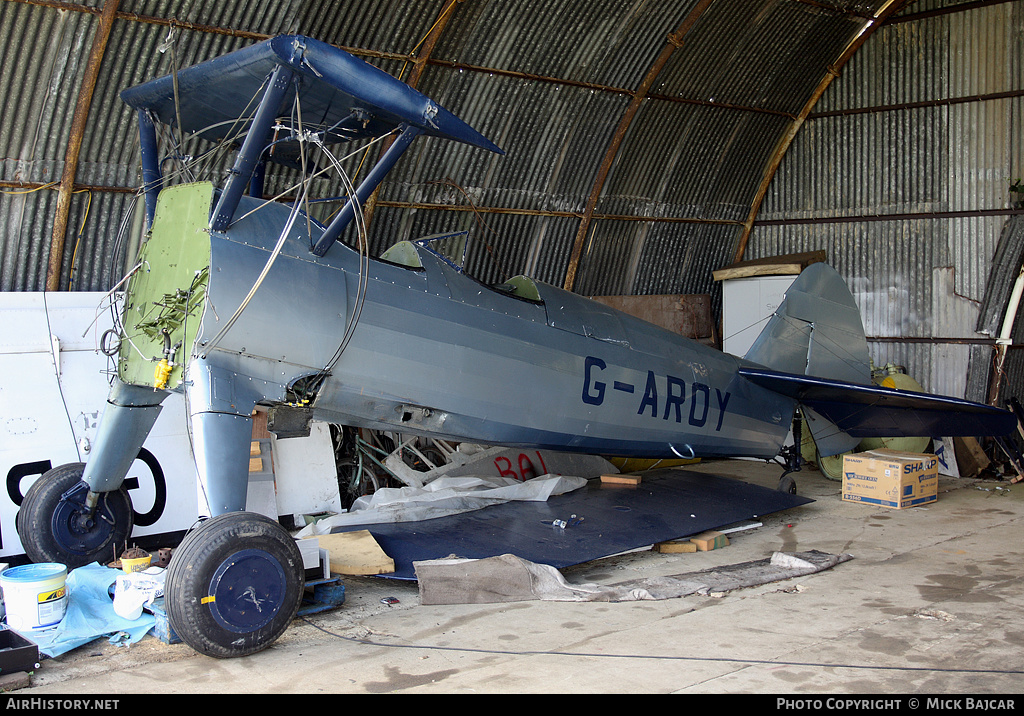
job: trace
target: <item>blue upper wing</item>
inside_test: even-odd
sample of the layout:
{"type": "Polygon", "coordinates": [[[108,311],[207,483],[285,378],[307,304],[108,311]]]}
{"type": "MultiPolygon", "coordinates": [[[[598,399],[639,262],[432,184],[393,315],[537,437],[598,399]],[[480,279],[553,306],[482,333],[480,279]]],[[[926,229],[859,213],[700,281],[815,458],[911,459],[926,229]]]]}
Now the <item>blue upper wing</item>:
{"type": "MultiPolygon", "coordinates": [[[[378,136],[406,123],[428,135],[444,137],[503,154],[500,148],[449,111],[391,75],[327,43],[298,35],[282,35],[179,71],[176,76],[168,75],[122,91],[121,98],[132,108],[149,110],[158,121],[176,127],[179,116],[182,130],[216,142],[245,126],[255,111],[263,84],[277,65],[286,65],[296,74],[304,128],[325,132],[327,143],[378,136]]],[[[268,158],[290,164],[295,156],[295,146],[282,145],[268,158]]]]}

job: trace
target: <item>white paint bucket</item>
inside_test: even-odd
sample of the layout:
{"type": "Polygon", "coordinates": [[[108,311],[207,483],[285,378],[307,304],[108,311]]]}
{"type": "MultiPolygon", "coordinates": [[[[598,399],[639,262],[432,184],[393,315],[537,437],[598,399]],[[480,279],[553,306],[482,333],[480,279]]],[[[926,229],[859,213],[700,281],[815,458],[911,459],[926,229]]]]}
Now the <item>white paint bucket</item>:
{"type": "Polygon", "coordinates": [[[28,631],[53,627],[64,618],[68,599],[66,585],[67,569],[65,565],[57,563],[37,563],[9,568],[0,574],[0,579],[6,610],[7,622],[10,628],[16,631],[28,631]]]}

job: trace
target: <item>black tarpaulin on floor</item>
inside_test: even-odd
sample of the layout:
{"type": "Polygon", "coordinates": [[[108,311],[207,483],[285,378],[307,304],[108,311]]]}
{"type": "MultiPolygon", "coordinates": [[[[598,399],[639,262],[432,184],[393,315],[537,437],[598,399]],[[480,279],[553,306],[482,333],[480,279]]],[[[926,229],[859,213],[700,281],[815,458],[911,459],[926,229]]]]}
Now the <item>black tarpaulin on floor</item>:
{"type": "Polygon", "coordinates": [[[353,525],[331,530],[336,533],[367,529],[397,566],[395,573],[382,576],[400,579],[416,579],[412,562],[456,556],[475,560],[510,553],[532,562],[562,568],[664,541],[673,540],[813,502],[807,498],[716,475],[676,469],[646,471],[637,486],[611,485],[594,478],[583,488],[567,494],[553,496],[544,502],[510,502],[455,515],[407,523],[353,525]],[[568,524],[563,528],[553,523],[563,520],[568,524]]]}

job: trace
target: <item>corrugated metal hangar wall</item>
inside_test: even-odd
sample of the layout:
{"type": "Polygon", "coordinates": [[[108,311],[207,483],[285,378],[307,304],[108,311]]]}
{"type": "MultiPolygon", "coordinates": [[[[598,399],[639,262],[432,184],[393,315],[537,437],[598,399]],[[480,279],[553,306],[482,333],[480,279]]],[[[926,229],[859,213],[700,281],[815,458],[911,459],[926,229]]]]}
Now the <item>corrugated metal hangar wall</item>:
{"type": "MultiPolygon", "coordinates": [[[[441,141],[425,141],[404,156],[371,205],[371,250],[377,254],[399,239],[470,229],[468,272],[489,283],[520,273],[585,294],[711,293],[716,312],[722,299],[711,272],[734,261],[821,249],[849,283],[860,305],[876,364],[901,363],[929,391],[983,400],[988,398],[995,340],[1024,254],[1024,211],[1012,187],[1024,173],[1020,118],[1024,117],[1024,2],[1017,0],[660,0],[258,0],[209,2],[182,0],[4,0],[0,5],[0,191],[0,290],[107,290],[121,280],[139,239],[142,212],[134,209],[140,177],[134,116],[117,96],[121,89],[283,32],[299,32],[339,46],[417,87],[478,129],[507,151],[503,158],[441,141]]],[[[1009,350],[1004,395],[1024,394],[1024,358],[1009,350]]],[[[291,176],[268,175],[267,196],[288,192],[291,176]]],[[[374,150],[346,160],[353,174],[375,160],[374,150]]],[[[228,165],[222,157],[209,164],[209,176],[219,177],[228,165]]],[[[338,196],[340,187],[321,186],[322,196],[338,196]]]]}

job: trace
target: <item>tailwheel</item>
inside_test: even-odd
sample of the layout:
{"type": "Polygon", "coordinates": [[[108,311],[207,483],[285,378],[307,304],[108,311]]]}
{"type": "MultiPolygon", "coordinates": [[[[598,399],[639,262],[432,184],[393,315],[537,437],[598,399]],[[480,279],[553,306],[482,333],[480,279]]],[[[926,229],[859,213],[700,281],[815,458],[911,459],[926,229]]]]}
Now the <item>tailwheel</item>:
{"type": "Polygon", "coordinates": [[[16,528],[27,556],[34,562],[55,562],[65,564],[70,570],[96,561],[108,561],[114,558],[117,546],[123,544],[132,533],[134,519],[131,501],[125,486],[110,492],[91,493],[88,485],[82,479],[85,463],[72,463],[53,468],[42,475],[28,490],[16,518],[16,528]]]}
{"type": "Polygon", "coordinates": [[[304,575],[301,556],[294,539],[275,521],[255,513],[231,512],[206,520],[190,532],[175,551],[167,570],[165,584],[165,603],[171,627],[183,641],[200,653],[219,658],[244,656],[264,649],[281,636],[298,611],[304,588],[304,575]]]}
{"type": "Polygon", "coordinates": [[[790,494],[797,495],[797,485],[795,479],[791,476],[785,473],[780,479],[777,490],[783,492],[790,494]]]}

